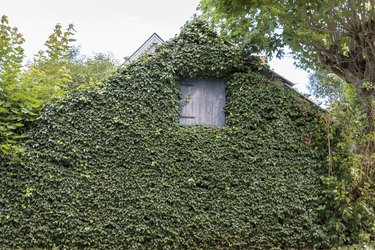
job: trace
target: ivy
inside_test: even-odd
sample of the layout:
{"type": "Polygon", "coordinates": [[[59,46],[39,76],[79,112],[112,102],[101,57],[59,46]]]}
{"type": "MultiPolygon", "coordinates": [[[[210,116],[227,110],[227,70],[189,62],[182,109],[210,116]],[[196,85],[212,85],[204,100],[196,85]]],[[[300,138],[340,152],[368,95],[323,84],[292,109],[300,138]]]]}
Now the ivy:
{"type": "Polygon", "coordinates": [[[106,249],[122,248],[127,249],[245,249],[326,247],[331,244],[321,213],[324,191],[320,177],[326,173],[326,149],[320,109],[305,101],[295,92],[272,80],[272,74],[254,58],[218,37],[203,20],[195,19],[186,24],[179,35],[159,47],[155,56],[145,56],[123,68],[110,77],[102,88],[71,94],[48,105],[31,130],[27,150],[27,161],[14,167],[1,162],[0,203],[0,248],[39,247],[106,249]],[[227,91],[226,122],[224,127],[195,126],[178,127],[180,101],[179,92],[181,78],[201,78],[225,77],[227,91]]]}

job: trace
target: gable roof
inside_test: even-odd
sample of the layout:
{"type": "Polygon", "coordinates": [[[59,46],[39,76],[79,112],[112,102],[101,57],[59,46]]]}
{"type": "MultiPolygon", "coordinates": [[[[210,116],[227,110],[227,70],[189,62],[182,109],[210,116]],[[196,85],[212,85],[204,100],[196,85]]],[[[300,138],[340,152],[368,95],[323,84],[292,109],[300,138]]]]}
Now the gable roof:
{"type": "MultiPolygon", "coordinates": [[[[148,53],[153,53],[155,50],[156,46],[163,43],[164,41],[157,33],[153,33],[132,55],[128,57],[125,57],[125,62],[122,64],[125,65],[136,59],[142,55],[148,53]]],[[[276,81],[282,84],[286,87],[296,92],[300,95],[300,97],[304,99],[310,103],[318,107],[323,110],[324,110],[320,105],[315,102],[307,97],[306,96],[295,89],[292,87],[296,84],[289,80],[273,71],[272,71],[274,75],[276,81]]],[[[264,58],[264,56],[260,56],[261,61],[262,61],[267,64],[267,59],[264,58]]],[[[235,46],[235,45],[225,40],[225,42],[227,42],[233,46],[235,46]]]]}
{"type": "Polygon", "coordinates": [[[311,104],[318,107],[320,109],[324,111],[327,111],[323,108],[317,103],[309,98],[304,94],[300,92],[294,88],[295,84],[284,77],[280,75],[273,71],[274,79],[278,82],[284,85],[285,87],[290,89],[296,92],[302,98],[311,104]]]}
{"type": "MultiPolygon", "coordinates": [[[[164,41],[157,33],[153,33],[134,53],[130,56],[129,57],[125,57],[125,61],[124,64],[127,64],[136,59],[142,55],[147,53],[154,52],[155,47],[160,44],[164,42],[164,41]]],[[[290,81],[284,77],[274,72],[276,79],[280,82],[289,87],[293,87],[295,84],[290,81]]],[[[261,60],[267,63],[266,61],[268,61],[263,57],[265,56],[260,56],[261,60]]],[[[234,44],[230,43],[231,45],[235,46],[234,44]]]]}
{"type": "Polygon", "coordinates": [[[154,52],[156,45],[163,43],[164,41],[157,33],[153,33],[135,52],[130,56],[125,58],[125,60],[124,64],[130,63],[132,61],[136,59],[142,55],[147,53],[151,53],[154,52]]]}

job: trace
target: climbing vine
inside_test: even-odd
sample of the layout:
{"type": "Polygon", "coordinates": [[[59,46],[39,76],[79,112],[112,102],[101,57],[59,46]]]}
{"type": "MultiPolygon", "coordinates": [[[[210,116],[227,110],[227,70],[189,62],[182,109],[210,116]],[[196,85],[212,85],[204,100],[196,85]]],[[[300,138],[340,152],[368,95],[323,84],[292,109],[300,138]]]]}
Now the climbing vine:
{"type": "Polygon", "coordinates": [[[327,148],[321,110],[292,90],[273,80],[272,73],[255,58],[221,39],[202,20],[194,19],[186,24],[179,35],[159,47],[155,56],[145,56],[121,69],[108,79],[103,88],[71,94],[48,105],[31,130],[27,150],[27,162],[15,166],[1,163],[0,202],[0,248],[43,247],[106,249],[120,248],[127,249],[198,249],[243,249],[326,247],[333,243],[322,216],[324,189],[320,178],[327,173],[327,148]],[[221,127],[197,126],[178,127],[180,101],[180,81],[187,78],[226,78],[226,125],[221,127]]]}

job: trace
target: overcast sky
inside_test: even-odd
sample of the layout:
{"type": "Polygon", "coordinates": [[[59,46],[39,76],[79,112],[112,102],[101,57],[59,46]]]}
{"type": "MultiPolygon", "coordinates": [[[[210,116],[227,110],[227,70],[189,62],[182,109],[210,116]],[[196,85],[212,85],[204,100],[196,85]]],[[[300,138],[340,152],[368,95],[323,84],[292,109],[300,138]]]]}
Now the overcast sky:
{"type": "MultiPolygon", "coordinates": [[[[94,52],[111,52],[122,62],[123,58],[132,54],[150,36],[155,32],[165,40],[169,39],[179,32],[180,27],[193,16],[200,0],[0,0],[0,15],[8,16],[11,26],[17,27],[26,40],[24,47],[26,55],[30,59],[39,50],[44,49],[43,45],[53,30],[55,24],[60,23],[66,28],[73,23],[77,32],[75,36],[77,45],[81,45],[81,53],[88,55],[94,52]]],[[[287,58],[282,60],[274,60],[270,62],[271,67],[278,73],[293,82],[300,91],[306,92],[307,74],[293,66],[293,60],[287,58]]]]}

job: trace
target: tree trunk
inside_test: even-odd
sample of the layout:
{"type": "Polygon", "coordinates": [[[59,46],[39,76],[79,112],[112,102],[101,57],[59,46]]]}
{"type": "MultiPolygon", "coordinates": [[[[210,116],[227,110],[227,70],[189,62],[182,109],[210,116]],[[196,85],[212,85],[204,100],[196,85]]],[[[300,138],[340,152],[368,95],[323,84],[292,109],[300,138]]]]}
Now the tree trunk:
{"type": "MultiPolygon", "coordinates": [[[[375,175],[375,122],[375,91],[372,87],[368,89],[362,87],[362,81],[357,80],[354,85],[359,98],[362,103],[365,114],[366,114],[365,127],[362,133],[360,145],[358,145],[358,152],[361,156],[361,160],[360,165],[362,173],[359,180],[358,184],[352,189],[350,196],[353,201],[357,200],[358,198],[362,196],[361,191],[365,184],[366,183],[370,183],[372,186],[375,175]]],[[[375,86],[373,82],[373,86],[375,86]]]]}
{"type": "Polygon", "coordinates": [[[374,177],[375,160],[374,155],[375,157],[375,138],[374,140],[375,134],[375,103],[373,91],[365,91],[370,93],[366,95],[363,101],[364,108],[366,115],[366,125],[365,129],[363,133],[364,143],[361,149],[361,153],[364,157],[363,168],[364,166],[364,171],[367,177],[371,179],[374,177]]]}
{"type": "MultiPolygon", "coordinates": [[[[374,141],[375,133],[375,80],[368,82],[370,86],[363,87],[363,82],[366,80],[358,76],[358,72],[355,72],[355,70],[348,68],[343,69],[338,71],[339,70],[333,70],[333,68],[328,66],[325,67],[330,70],[346,81],[354,86],[359,99],[362,103],[363,109],[366,115],[365,125],[365,129],[362,131],[363,145],[359,145],[359,153],[366,155],[371,161],[371,156],[375,154],[375,139],[374,141]]],[[[374,158],[372,161],[366,163],[372,163],[372,168],[374,163],[374,158]]]]}

